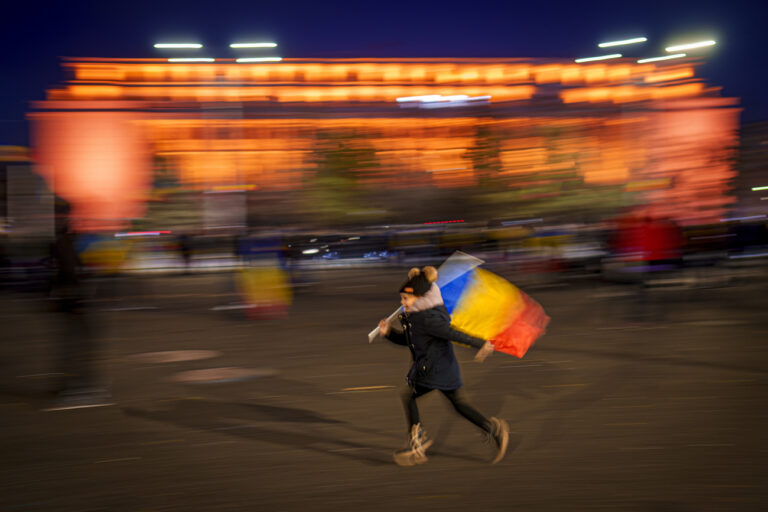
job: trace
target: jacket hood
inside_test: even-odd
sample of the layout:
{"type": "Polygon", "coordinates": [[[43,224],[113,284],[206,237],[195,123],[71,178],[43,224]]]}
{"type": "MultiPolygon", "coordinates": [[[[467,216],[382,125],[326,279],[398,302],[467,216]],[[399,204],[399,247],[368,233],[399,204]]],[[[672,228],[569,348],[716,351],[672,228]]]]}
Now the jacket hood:
{"type": "Polygon", "coordinates": [[[442,296],[439,287],[433,282],[428,292],[424,295],[419,297],[411,307],[408,312],[410,313],[414,313],[427,310],[444,304],[442,296]]]}

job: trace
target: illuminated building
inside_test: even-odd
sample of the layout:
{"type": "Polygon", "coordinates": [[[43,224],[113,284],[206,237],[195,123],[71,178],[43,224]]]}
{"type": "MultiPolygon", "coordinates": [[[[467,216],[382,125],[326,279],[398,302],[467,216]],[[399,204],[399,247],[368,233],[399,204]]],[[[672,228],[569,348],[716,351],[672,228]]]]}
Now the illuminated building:
{"type": "Polygon", "coordinates": [[[718,88],[709,87],[695,76],[695,62],[688,59],[642,64],[622,60],[577,64],[567,61],[507,59],[287,59],[279,63],[241,64],[225,58],[212,63],[171,63],[158,59],[80,59],[63,62],[69,79],[33,106],[34,148],[42,174],[54,182],[57,193],[72,200],[81,217],[110,221],[141,216],[153,183],[153,162],[167,162],[180,186],[197,190],[244,186],[259,190],[288,190],[302,188],[314,171],[318,133],[355,134],[375,154],[376,166],[359,168],[360,181],[388,187],[475,187],[485,172],[492,172],[495,186],[529,198],[558,196],[563,190],[557,175],[576,176],[583,187],[620,186],[628,193],[644,194],[649,213],[671,216],[685,223],[708,222],[721,216],[729,206],[728,183],[733,176],[732,150],[737,146],[738,100],[720,97],[718,88]],[[477,164],[477,148],[486,147],[488,133],[493,142],[491,171],[477,164]],[[425,100],[397,101],[415,97],[433,98],[425,100]]]}
{"type": "Polygon", "coordinates": [[[734,183],[734,188],[739,201],[737,212],[737,216],[754,216],[764,214],[768,211],[768,189],[764,188],[768,185],[768,121],[742,125],[741,132],[738,165],[738,176],[734,183]]]}

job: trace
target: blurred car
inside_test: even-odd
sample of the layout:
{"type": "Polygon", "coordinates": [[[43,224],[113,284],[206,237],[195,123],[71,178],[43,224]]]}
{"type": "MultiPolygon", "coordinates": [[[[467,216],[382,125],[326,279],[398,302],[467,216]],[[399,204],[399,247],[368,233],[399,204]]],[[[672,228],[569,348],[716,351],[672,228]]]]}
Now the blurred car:
{"type": "Polygon", "coordinates": [[[386,235],[328,234],[321,235],[308,235],[297,237],[291,237],[286,244],[286,254],[289,259],[296,260],[338,260],[351,259],[386,260],[391,254],[387,244],[387,239],[386,235]]]}

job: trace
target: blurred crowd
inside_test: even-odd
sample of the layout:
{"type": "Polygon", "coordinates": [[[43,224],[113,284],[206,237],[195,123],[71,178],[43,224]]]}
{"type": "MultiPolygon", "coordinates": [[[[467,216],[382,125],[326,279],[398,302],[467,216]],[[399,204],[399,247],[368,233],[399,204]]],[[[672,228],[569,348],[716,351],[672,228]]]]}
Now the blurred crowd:
{"type": "MultiPolygon", "coordinates": [[[[552,279],[589,276],[610,279],[655,271],[722,270],[757,264],[768,259],[768,230],[765,218],[724,220],[718,224],[681,227],[671,219],[632,214],[625,214],[594,224],[547,223],[545,219],[523,219],[485,223],[457,223],[433,225],[371,226],[355,230],[321,231],[296,228],[240,230],[236,232],[184,231],[127,232],[102,234],[72,234],[79,270],[93,276],[127,275],[145,273],[204,272],[275,266],[291,273],[300,273],[302,269],[318,269],[342,266],[398,265],[437,263],[458,249],[482,258],[490,265],[515,273],[524,281],[534,275],[545,275],[552,279]]],[[[0,240],[0,282],[5,289],[24,291],[45,291],[58,269],[49,246],[40,242],[19,244],[6,234],[0,240]]]]}
{"type": "Polygon", "coordinates": [[[760,281],[768,264],[768,231],[765,218],[726,219],[714,225],[680,226],[674,220],[630,212],[592,224],[549,222],[542,218],[515,219],[482,223],[454,222],[414,225],[371,226],[355,230],[319,231],[305,228],[222,231],[129,231],[97,234],[76,232],[69,221],[69,209],[65,203],[56,205],[55,236],[45,240],[19,240],[4,234],[0,248],[0,291],[13,294],[28,294],[47,301],[50,311],[58,314],[60,388],[53,409],[110,405],[110,388],[98,371],[97,317],[92,312],[155,308],[164,301],[146,286],[148,274],[183,276],[214,272],[227,273],[220,295],[231,301],[209,308],[216,311],[239,310],[243,318],[257,320],[287,317],[295,294],[312,284],[312,273],[323,269],[415,266],[426,264],[437,265],[457,250],[484,259],[486,266],[521,287],[562,285],[582,278],[623,287],[618,296],[629,297],[629,321],[661,321],[664,304],[653,291],[667,287],[693,289],[760,281]]]}

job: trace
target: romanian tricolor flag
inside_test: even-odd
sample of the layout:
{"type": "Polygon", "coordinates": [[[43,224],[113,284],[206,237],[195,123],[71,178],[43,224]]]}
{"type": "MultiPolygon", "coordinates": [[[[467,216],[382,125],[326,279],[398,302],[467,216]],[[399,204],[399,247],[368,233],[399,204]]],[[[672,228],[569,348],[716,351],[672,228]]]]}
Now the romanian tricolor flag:
{"type": "Polygon", "coordinates": [[[452,317],[452,327],[473,336],[490,341],[496,350],[522,358],[532,344],[543,334],[550,319],[539,304],[505,279],[489,271],[476,267],[442,283],[438,282],[445,305],[452,317]]]}

